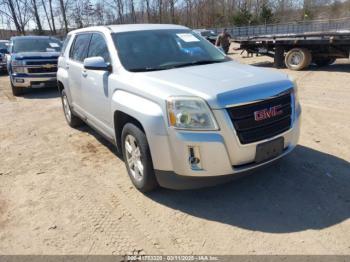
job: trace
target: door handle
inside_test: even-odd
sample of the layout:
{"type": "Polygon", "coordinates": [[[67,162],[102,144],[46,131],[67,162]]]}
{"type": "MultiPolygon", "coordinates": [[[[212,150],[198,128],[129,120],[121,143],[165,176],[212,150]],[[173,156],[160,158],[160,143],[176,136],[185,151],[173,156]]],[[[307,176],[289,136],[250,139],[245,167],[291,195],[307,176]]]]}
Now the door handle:
{"type": "Polygon", "coordinates": [[[85,77],[87,76],[87,72],[85,71],[86,70],[82,71],[82,76],[85,77]]]}

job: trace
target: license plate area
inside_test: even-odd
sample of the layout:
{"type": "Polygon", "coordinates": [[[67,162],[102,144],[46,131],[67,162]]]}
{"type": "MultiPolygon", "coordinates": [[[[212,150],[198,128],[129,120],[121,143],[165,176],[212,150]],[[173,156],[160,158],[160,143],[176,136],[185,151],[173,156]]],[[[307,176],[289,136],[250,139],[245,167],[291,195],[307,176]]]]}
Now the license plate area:
{"type": "Polygon", "coordinates": [[[260,144],[257,145],[256,149],[256,153],[255,162],[258,163],[264,162],[274,158],[278,156],[283,153],[284,145],[284,139],[285,138],[281,137],[280,138],[260,144]]]}

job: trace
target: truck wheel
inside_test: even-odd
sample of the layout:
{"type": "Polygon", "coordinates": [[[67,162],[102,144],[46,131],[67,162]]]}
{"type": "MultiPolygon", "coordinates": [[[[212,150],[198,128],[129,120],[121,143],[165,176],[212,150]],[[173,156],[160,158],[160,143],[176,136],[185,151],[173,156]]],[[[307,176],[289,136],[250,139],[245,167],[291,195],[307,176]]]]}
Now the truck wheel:
{"type": "Polygon", "coordinates": [[[313,61],[317,66],[321,67],[330,65],[334,63],[336,59],[336,58],[331,57],[327,57],[325,58],[318,58],[313,60],[313,61]]]}
{"type": "Polygon", "coordinates": [[[126,165],[128,173],[133,183],[138,190],[142,192],[148,192],[153,190],[158,187],[158,184],[154,172],[153,164],[151,156],[149,147],[146,136],[142,130],[134,124],[129,123],[124,126],[122,133],[122,143],[123,155],[124,161],[126,165]]]}
{"type": "Polygon", "coordinates": [[[312,58],[311,53],[308,49],[302,48],[295,48],[290,50],[287,54],[285,58],[285,63],[288,68],[292,70],[301,70],[308,67],[310,65],[312,58]]]}
{"type": "Polygon", "coordinates": [[[62,104],[65,117],[66,121],[67,121],[68,125],[74,128],[81,126],[83,123],[83,122],[80,118],[73,114],[73,113],[69,104],[69,101],[65,92],[65,90],[62,90],[61,95],[62,104]]]}
{"type": "Polygon", "coordinates": [[[10,79],[11,83],[11,87],[13,96],[19,96],[23,94],[24,92],[24,88],[22,87],[18,87],[14,86],[11,80],[10,79]]]}

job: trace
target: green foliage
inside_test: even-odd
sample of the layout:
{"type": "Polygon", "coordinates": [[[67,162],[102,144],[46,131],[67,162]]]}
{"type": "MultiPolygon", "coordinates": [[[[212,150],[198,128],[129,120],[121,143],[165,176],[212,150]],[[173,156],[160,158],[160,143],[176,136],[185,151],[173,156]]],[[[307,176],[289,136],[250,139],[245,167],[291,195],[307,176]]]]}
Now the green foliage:
{"type": "Polygon", "coordinates": [[[258,15],[254,16],[249,10],[247,6],[247,4],[242,5],[242,6],[239,10],[232,18],[232,22],[237,26],[242,26],[258,24],[271,23],[275,22],[273,10],[272,9],[267,2],[264,2],[258,15]]]}
{"type": "Polygon", "coordinates": [[[267,2],[264,2],[264,3],[261,9],[259,16],[259,22],[262,23],[268,24],[269,23],[273,23],[274,21],[274,15],[272,10],[269,6],[267,2]]]}
{"type": "Polygon", "coordinates": [[[252,15],[248,9],[246,2],[232,18],[233,23],[237,26],[251,25],[249,24],[251,24],[253,20],[253,16],[252,15]]]}

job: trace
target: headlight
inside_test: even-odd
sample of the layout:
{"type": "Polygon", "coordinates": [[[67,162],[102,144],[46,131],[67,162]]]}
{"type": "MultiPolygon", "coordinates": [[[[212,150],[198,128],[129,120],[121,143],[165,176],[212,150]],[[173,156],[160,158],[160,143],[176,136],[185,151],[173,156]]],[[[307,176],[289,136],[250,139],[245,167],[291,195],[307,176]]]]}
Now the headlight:
{"type": "Polygon", "coordinates": [[[11,63],[12,66],[24,66],[25,65],[25,61],[21,60],[12,60],[11,63]]]}
{"type": "Polygon", "coordinates": [[[288,76],[288,78],[293,84],[293,92],[295,100],[295,102],[298,102],[299,101],[298,92],[298,87],[296,79],[294,77],[288,76]]]}
{"type": "Polygon", "coordinates": [[[296,80],[294,79],[292,79],[293,85],[294,86],[293,89],[295,100],[297,102],[299,102],[298,90],[298,86],[296,80]]]}
{"type": "Polygon", "coordinates": [[[206,102],[203,99],[195,97],[170,97],[167,101],[167,107],[168,113],[169,125],[179,129],[204,130],[218,130],[218,126],[210,109],[206,102]]]}
{"type": "Polygon", "coordinates": [[[12,71],[15,73],[24,73],[24,68],[23,66],[25,65],[25,61],[19,60],[20,61],[16,60],[12,60],[14,61],[11,61],[12,71]]]}

